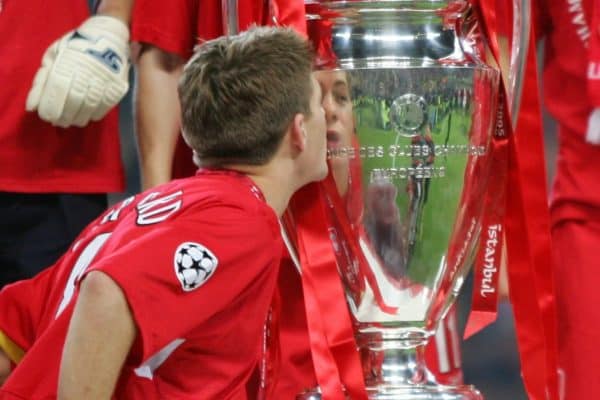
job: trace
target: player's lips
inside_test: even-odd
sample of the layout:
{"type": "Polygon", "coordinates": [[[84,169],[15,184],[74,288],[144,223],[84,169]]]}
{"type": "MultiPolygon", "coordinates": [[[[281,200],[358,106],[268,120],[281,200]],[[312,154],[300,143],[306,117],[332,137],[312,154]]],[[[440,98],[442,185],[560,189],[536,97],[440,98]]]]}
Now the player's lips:
{"type": "Polygon", "coordinates": [[[331,130],[327,130],[327,142],[329,147],[339,147],[341,144],[341,136],[337,131],[331,130]]]}

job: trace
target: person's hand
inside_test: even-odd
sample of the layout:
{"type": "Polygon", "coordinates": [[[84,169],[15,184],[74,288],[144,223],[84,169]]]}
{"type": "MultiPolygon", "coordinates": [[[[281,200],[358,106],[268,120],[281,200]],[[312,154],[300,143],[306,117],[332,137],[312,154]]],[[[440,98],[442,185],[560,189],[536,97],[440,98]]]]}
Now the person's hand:
{"type": "Polygon", "coordinates": [[[600,145],[600,108],[595,108],[591,113],[588,121],[588,125],[586,135],[586,142],[596,145],[600,145]]]}
{"type": "Polygon", "coordinates": [[[27,98],[26,107],[28,111],[37,111],[41,119],[61,127],[67,127],[73,125],[81,127],[87,125],[90,120],[95,121],[102,119],[122,98],[128,90],[129,52],[129,31],[125,23],[116,18],[107,16],[93,16],[88,19],[77,29],[68,33],[54,42],[46,51],[42,60],[42,65],[36,74],[30,91],[27,98]]]}

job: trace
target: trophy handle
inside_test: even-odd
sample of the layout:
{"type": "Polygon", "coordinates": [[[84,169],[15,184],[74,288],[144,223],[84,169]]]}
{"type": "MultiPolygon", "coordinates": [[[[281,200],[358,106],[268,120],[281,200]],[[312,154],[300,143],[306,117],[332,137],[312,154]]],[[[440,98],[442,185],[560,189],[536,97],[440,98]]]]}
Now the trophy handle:
{"type": "Polygon", "coordinates": [[[513,0],[513,16],[512,45],[510,51],[510,70],[508,82],[508,99],[511,115],[513,129],[516,128],[521,99],[522,89],[522,83],[524,78],[526,63],[526,55],[528,51],[529,41],[531,30],[531,5],[530,0],[513,0]]]}
{"type": "Polygon", "coordinates": [[[228,36],[235,35],[239,33],[238,5],[238,0],[221,0],[222,14],[223,32],[228,36]]]}
{"type": "Polygon", "coordinates": [[[492,30],[491,34],[497,37],[496,43],[498,47],[497,60],[505,85],[507,106],[510,112],[512,129],[516,128],[521,101],[522,87],[526,66],[526,57],[528,50],[531,27],[531,0],[491,0],[481,7],[489,7],[495,5],[495,27],[490,27],[492,30]]]}

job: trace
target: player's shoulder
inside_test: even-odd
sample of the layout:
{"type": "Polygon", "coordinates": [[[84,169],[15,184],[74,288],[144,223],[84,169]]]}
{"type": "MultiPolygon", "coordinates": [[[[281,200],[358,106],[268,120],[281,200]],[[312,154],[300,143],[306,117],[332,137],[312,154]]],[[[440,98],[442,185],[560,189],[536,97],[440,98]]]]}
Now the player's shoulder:
{"type": "Polygon", "coordinates": [[[237,209],[241,211],[252,212],[268,207],[260,190],[249,177],[242,174],[230,171],[209,171],[200,172],[193,177],[179,180],[175,182],[180,189],[184,191],[184,197],[186,202],[196,208],[205,208],[224,207],[230,209],[237,209]]]}
{"type": "MultiPolygon", "coordinates": [[[[208,220],[216,222],[220,221],[224,223],[228,221],[245,221],[249,224],[260,224],[265,221],[269,226],[277,223],[277,218],[273,210],[266,202],[260,190],[249,177],[242,174],[230,171],[209,171],[200,172],[192,177],[176,180],[166,185],[161,186],[156,189],[156,193],[160,193],[153,201],[168,195],[177,196],[179,211],[173,214],[172,221],[189,221],[208,220]]],[[[140,205],[146,209],[150,203],[142,199],[137,207],[139,212],[140,205]]]]}
{"type": "Polygon", "coordinates": [[[187,178],[172,181],[128,198],[116,204],[105,212],[98,220],[98,227],[107,230],[115,229],[117,225],[121,227],[128,226],[147,226],[165,222],[182,223],[196,223],[200,221],[205,221],[228,223],[234,221],[244,222],[248,224],[260,224],[264,222],[272,229],[277,223],[277,218],[262,196],[259,189],[254,185],[250,179],[240,174],[214,174],[200,174],[187,178]]]}

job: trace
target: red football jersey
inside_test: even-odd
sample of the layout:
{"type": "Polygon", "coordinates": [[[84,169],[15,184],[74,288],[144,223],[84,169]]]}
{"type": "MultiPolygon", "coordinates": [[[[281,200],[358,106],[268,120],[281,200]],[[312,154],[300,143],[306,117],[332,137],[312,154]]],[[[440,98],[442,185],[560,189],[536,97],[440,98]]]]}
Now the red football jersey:
{"type": "Polygon", "coordinates": [[[559,122],[567,128],[583,136],[586,130],[588,117],[592,107],[587,97],[587,69],[588,63],[587,52],[588,42],[593,29],[591,25],[593,0],[537,0],[539,16],[537,25],[540,35],[546,37],[543,84],[544,100],[549,111],[559,122]]]}
{"type": "Polygon", "coordinates": [[[117,192],[124,190],[124,180],[119,141],[117,113],[115,109],[101,121],[90,123],[87,127],[63,129],[38,119],[37,112],[25,112],[25,102],[35,74],[41,64],[42,56],[49,45],[70,30],[74,29],[89,16],[87,0],[57,0],[50,3],[39,0],[29,1],[9,1],[4,3],[1,17],[0,34],[2,41],[0,48],[0,80],[2,87],[0,91],[0,102],[2,109],[0,116],[0,191],[39,193],[63,192],[82,193],[117,192]]]}
{"type": "Polygon", "coordinates": [[[27,352],[0,391],[0,399],[46,399],[55,396],[62,347],[81,277],[91,270],[101,271],[109,275],[123,290],[137,325],[138,335],[126,362],[114,395],[115,399],[246,399],[246,384],[260,357],[263,327],[275,288],[282,249],[277,217],[249,178],[236,173],[220,171],[200,171],[196,177],[172,182],[128,199],[109,210],[82,233],[65,256],[38,278],[10,285],[0,293],[0,329],[27,352]]]}
{"type": "Polygon", "coordinates": [[[544,99],[547,107],[559,124],[559,144],[555,178],[552,189],[551,210],[552,230],[558,321],[559,388],[561,399],[570,400],[599,398],[600,392],[596,372],[600,366],[598,354],[598,343],[600,339],[600,314],[593,305],[600,301],[600,293],[597,289],[597,268],[600,263],[598,252],[600,229],[598,225],[600,214],[600,146],[585,142],[588,120],[593,108],[588,78],[588,64],[593,37],[599,34],[597,22],[593,24],[594,12],[598,12],[599,2],[594,0],[538,0],[542,15],[542,32],[545,36],[544,85],[544,99]]]}
{"type": "Polygon", "coordinates": [[[584,139],[586,133],[588,120],[593,107],[588,95],[588,83],[587,76],[589,43],[591,36],[599,33],[592,23],[594,4],[593,0],[537,0],[540,13],[539,24],[542,35],[546,37],[543,84],[545,105],[559,124],[559,148],[555,181],[552,190],[552,219],[554,224],[565,219],[581,219],[596,218],[600,204],[600,186],[598,176],[599,165],[595,160],[600,160],[600,146],[588,144],[584,139]]]}
{"type": "MultiPolygon", "coordinates": [[[[139,0],[135,2],[131,31],[133,41],[151,44],[168,52],[176,54],[186,60],[191,56],[196,45],[224,34],[222,25],[221,0],[176,0],[168,2],[153,0],[139,0]]],[[[244,30],[253,24],[262,25],[272,25],[276,23],[283,26],[290,26],[302,33],[306,32],[304,1],[300,0],[273,0],[269,1],[238,0],[239,29],[244,30]]],[[[172,169],[173,178],[192,176],[196,168],[192,161],[191,151],[180,137],[177,143],[172,169]]]]}

